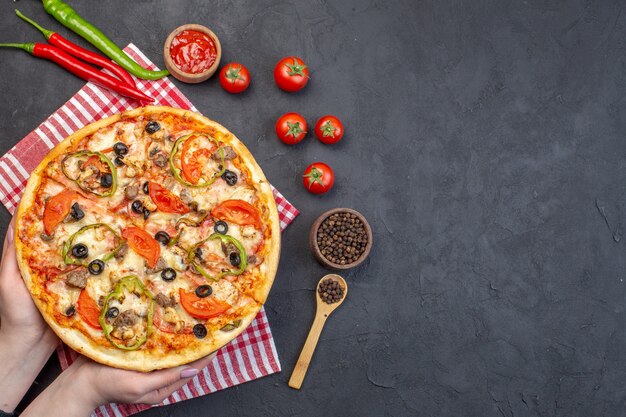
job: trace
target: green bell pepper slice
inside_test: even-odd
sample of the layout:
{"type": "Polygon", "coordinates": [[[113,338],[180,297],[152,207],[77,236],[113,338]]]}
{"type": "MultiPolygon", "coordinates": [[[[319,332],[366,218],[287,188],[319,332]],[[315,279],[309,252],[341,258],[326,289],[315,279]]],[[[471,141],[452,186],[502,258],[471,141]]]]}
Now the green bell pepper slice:
{"type": "Polygon", "coordinates": [[[104,263],[110,259],[119,251],[123,244],[123,241],[119,234],[110,226],[104,223],[96,223],[94,224],[86,225],[70,236],[69,240],[65,241],[62,250],[62,255],[64,263],[68,265],[78,265],[87,266],[88,263],[71,258],[71,249],[76,238],[87,231],[94,228],[103,227],[110,231],[115,236],[116,244],[113,250],[105,254],[101,259],[104,263]]]}
{"type": "Polygon", "coordinates": [[[101,198],[104,197],[108,197],[114,194],[117,189],[117,171],[115,166],[112,161],[100,152],[81,151],[69,154],[64,157],[61,162],[61,170],[66,177],[77,184],[84,191],[92,193],[101,198]],[[78,158],[84,156],[88,157],[97,156],[101,162],[107,165],[110,171],[112,178],[112,185],[105,193],[98,193],[88,187],[77,179],[79,178],[72,178],[67,171],[66,161],[72,158],[78,158]]]}
{"type": "Polygon", "coordinates": [[[227,275],[234,276],[242,274],[247,266],[247,255],[244,247],[238,240],[231,236],[218,233],[214,233],[207,238],[200,241],[192,246],[187,253],[187,262],[193,265],[201,275],[210,280],[215,281],[219,281],[222,277],[227,275]],[[195,253],[196,249],[209,240],[213,240],[214,239],[220,239],[223,244],[231,243],[235,245],[239,252],[240,260],[240,264],[238,269],[234,270],[221,271],[218,275],[214,277],[209,274],[199,263],[195,261],[195,253]]]}
{"type": "Polygon", "coordinates": [[[102,310],[99,318],[99,322],[104,332],[105,336],[114,347],[125,350],[135,350],[145,343],[153,330],[154,298],[153,294],[146,288],[138,277],[134,275],[129,275],[120,279],[112,291],[106,296],[102,310]],[[139,338],[133,345],[129,346],[119,343],[111,336],[111,332],[114,327],[106,321],[106,313],[108,310],[109,301],[114,300],[123,300],[125,296],[125,291],[140,296],[145,295],[150,301],[148,309],[146,333],[139,338]]]}
{"type": "Polygon", "coordinates": [[[176,140],[169,157],[169,164],[173,175],[177,181],[189,187],[198,188],[202,188],[207,187],[214,183],[214,181],[224,173],[226,169],[225,167],[224,150],[214,138],[206,134],[198,133],[192,133],[183,136],[176,140]],[[199,135],[204,136],[217,145],[220,156],[221,162],[220,166],[222,167],[220,171],[213,174],[210,180],[198,184],[194,184],[187,181],[182,177],[182,169],[177,168],[174,162],[175,157],[179,150],[179,148],[183,142],[195,135],[199,135]]]}

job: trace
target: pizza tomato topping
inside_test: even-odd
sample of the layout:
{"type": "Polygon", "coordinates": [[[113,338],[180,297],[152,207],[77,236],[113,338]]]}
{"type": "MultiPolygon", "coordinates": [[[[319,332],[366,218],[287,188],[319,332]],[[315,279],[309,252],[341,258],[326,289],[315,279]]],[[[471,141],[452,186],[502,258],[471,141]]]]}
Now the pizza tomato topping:
{"type": "Polygon", "coordinates": [[[180,288],[180,298],[182,307],[193,317],[203,319],[209,319],[217,316],[228,310],[231,306],[227,303],[208,296],[203,298],[197,296],[195,292],[186,292],[180,288]]]}
{"type": "Polygon", "coordinates": [[[226,200],[212,209],[211,214],[214,218],[234,223],[240,225],[251,225],[258,229],[262,229],[262,222],[256,209],[249,203],[243,200],[226,200]]]}
{"type": "Polygon", "coordinates": [[[177,196],[162,186],[155,182],[149,182],[148,188],[150,197],[155,204],[158,210],[167,213],[173,213],[184,214],[192,210],[177,196]]]}
{"type": "Polygon", "coordinates": [[[83,289],[80,293],[77,303],[77,309],[76,309],[78,313],[88,325],[96,329],[101,329],[101,326],[99,322],[100,309],[97,303],[88,295],[87,291],[83,289]]]}
{"type": "Polygon", "coordinates": [[[122,237],[127,240],[129,247],[135,252],[144,258],[147,262],[149,267],[154,268],[158,261],[160,254],[160,247],[159,242],[155,240],[152,236],[145,231],[135,226],[125,228],[122,232],[122,237]]]}
{"type": "Polygon", "coordinates": [[[62,191],[58,194],[52,197],[46,202],[43,214],[43,220],[44,232],[48,235],[52,235],[55,229],[68,215],[74,202],[79,198],[79,194],[72,190],[67,189],[62,191]]]}

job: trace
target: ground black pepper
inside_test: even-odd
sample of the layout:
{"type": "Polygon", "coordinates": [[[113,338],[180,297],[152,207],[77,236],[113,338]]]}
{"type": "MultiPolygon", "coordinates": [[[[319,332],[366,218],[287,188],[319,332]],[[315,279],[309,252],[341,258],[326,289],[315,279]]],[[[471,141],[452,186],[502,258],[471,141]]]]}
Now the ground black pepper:
{"type": "Polygon", "coordinates": [[[332,214],[321,223],[316,236],[318,246],[322,255],[328,260],[336,264],[343,265],[348,265],[357,261],[366,249],[368,242],[368,236],[364,225],[357,215],[345,212],[332,214]]]}
{"type": "Polygon", "coordinates": [[[331,278],[327,278],[320,283],[318,287],[318,292],[322,301],[328,304],[332,304],[338,302],[343,298],[344,292],[342,287],[339,282],[334,280],[331,278]]]}

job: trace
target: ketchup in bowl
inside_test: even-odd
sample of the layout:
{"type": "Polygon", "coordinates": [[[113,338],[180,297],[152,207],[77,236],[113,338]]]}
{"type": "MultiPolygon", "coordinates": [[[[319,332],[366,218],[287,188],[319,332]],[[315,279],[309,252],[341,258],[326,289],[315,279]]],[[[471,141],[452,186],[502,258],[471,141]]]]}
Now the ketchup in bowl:
{"type": "Polygon", "coordinates": [[[171,43],[170,50],[171,59],[178,68],[187,73],[194,74],[198,74],[203,72],[210,68],[215,61],[217,56],[217,48],[214,40],[208,34],[194,30],[184,30],[175,36],[171,43]]]}

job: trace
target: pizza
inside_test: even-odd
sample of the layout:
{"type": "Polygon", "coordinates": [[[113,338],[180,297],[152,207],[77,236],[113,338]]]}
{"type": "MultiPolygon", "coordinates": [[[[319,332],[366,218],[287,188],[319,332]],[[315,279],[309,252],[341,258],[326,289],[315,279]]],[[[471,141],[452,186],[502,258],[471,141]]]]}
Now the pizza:
{"type": "Polygon", "coordinates": [[[29,180],[17,212],[15,239],[19,267],[26,285],[45,320],[65,343],[78,352],[104,364],[121,368],[145,371],[181,365],[205,356],[221,347],[239,335],[254,318],[267,298],[277,269],[280,250],[279,219],[271,187],[250,152],[236,137],[222,126],[194,112],[166,107],[150,106],[132,110],[98,121],[79,130],[58,144],[35,169],[29,180]]]}

